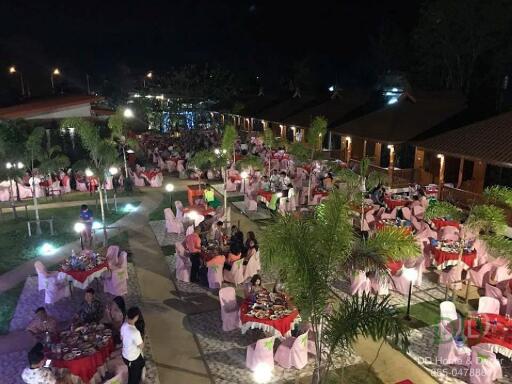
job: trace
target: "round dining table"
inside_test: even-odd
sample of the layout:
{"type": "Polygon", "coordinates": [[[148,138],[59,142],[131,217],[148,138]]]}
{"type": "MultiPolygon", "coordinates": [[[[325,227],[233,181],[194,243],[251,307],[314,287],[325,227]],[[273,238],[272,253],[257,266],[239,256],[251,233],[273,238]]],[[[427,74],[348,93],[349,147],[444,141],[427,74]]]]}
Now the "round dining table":
{"type": "Polygon", "coordinates": [[[509,358],[512,358],[512,320],[504,316],[496,314],[485,314],[478,314],[474,317],[465,321],[464,328],[464,332],[469,346],[473,346],[479,344],[486,344],[490,346],[495,353],[499,353],[509,358]],[[479,317],[483,327],[479,330],[477,327],[477,318],[479,317]]]}
{"type": "MultiPolygon", "coordinates": [[[[433,247],[431,251],[433,255],[433,265],[437,267],[440,270],[444,269],[449,266],[453,266],[458,264],[459,260],[459,252],[451,252],[442,250],[441,248],[433,247]]],[[[476,266],[477,254],[477,250],[473,250],[470,252],[463,252],[461,259],[462,265],[464,270],[467,270],[475,266],[476,266]]]]}
{"type": "Polygon", "coordinates": [[[115,349],[114,341],[111,337],[106,345],[98,349],[93,355],[77,357],[71,360],[57,359],[52,359],[51,366],[60,369],[67,369],[71,375],[80,379],[83,383],[92,384],[101,383],[101,378],[106,372],[106,363],[112,353],[115,349]]]}
{"type": "Polygon", "coordinates": [[[296,324],[300,323],[301,319],[298,311],[296,308],[289,314],[279,319],[262,318],[258,318],[254,316],[249,316],[248,313],[250,310],[250,299],[245,299],[240,307],[241,332],[244,334],[250,329],[260,329],[277,337],[282,338],[291,336],[291,332],[294,328],[296,324]]]}
{"type": "Polygon", "coordinates": [[[388,196],[385,196],[384,199],[385,204],[386,204],[389,209],[393,210],[394,208],[407,206],[411,201],[412,200],[406,199],[394,199],[388,196]]]}
{"type": "Polygon", "coordinates": [[[438,230],[446,226],[452,226],[458,228],[460,228],[460,222],[455,220],[450,220],[442,218],[435,218],[430,221],[436,226],[436,227],[438,230]]]}
{"type": "Polygon", "coordinates": [[[58,278],[60,279],[69,281],[74,287],[82,289],[86,289],[96,278],[100,278],[102,274],[108,270],[108,263],[109,262],[105,261],[88,270],[60,269],[59,271],[58,278]]]}

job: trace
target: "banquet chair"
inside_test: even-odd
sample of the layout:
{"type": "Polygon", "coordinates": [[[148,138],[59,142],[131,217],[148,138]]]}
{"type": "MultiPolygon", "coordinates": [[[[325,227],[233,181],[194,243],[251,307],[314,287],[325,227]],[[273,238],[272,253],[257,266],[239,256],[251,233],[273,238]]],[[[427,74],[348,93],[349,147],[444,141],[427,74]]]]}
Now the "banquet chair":
{"type": "Polygon", "coordinates": [[[444,270],[440,272],[439,279],[439,283],[442,285],[447,286],[452,289],[456,290],[460,290],[462,287],[462,283],[460,282],[462,279],[462,274],[463,268],[461,263],[456,264],[458,265],[453,266],[450,270],[445,272],[444,270]]]}
{"type": "MultiPolygon", "coordinates": [[[[218,264],[220,265],[214,265],[208,266],[207,276],[209,288],[212,289],[219,289],[222,287],[223,279],[223,265],[218,264]]],[[[225,261],[225,257],[223,255],[224,259],[225,261]]]]}
{"type": "Polygon", "coordinates": [[[187,236],[194,233],[194,226],[193,224],[187,227],[185,235],[187,236]]]}
{"type": "Polygon", "coordinates": [[[255,371],[257,367],[265,367],[266,370],[272,370],[274,367],[274,358],[273,349],[275,338],[274,336],[266,338],[260,339],[255,342],[247,347],[246,358],[246,367],[253,371],[255,371]]]}
{"type": "Polygon", "coordinates": [[[351,295],[359,295],[363,293],[370,294],[371,285],[370,281],[366,275],[365,271],[360,270],[353,273],[351,279],[351,284],[350,291],[351,295]]]}
{"type": "Polygon", "coordinates": [[[110,359],[106,362],[107,370],[110,373],[115,375],[103,384],[126,384],[128,381],[128,368],[124,362],[121,355],[115,356],[113,352],[110,359]]]}
{"type": "Polygon", "coordinates": [[[439,232],[438,240],[445,241],[458,241],[460,237],[459,230],[458,228],[451,226],[445,226],[440,229],[439,232]]]}
{"type": "Polygon", "coordinates": [[[210,169],[208,169],[206,175],[208,180],[213,180],[215,179],[215,175],[213,171],[210,169]]]}
{"type": "Polygon", "coordinates": [[[237,184],[231,181],[232,180],[228,177],[225,184],[225,191],[228,192],[236,192],[237,190],[237,184]]]}
{"type": "Polygon", "coordinates": [[[183,219],[183,205],[181,201],[177,200],[176,202],[175,200],[176,218],[177,220],[182,221],[183,219]]]}
{"type": "Polygon", "coordinates": [[[118,258],[120,249],[119,246],[115,245],[112,245],[108,247],[106,255],[107,260],[109,263],[118,264],[118,258]]]}
{"type": "Polygon", "coordinates": [[[109,278],[105,278],[103,283],[104,287],[104,292],[110,293],[114,296],[125,296],[128,292],[128,286],[127,279],[128,281],[127,258],[127,253],[124,251],[119,254],[119,264],[117,268],[110,266],[111,270],[111,274],[109,278]]]}
{"type": "Polygon", "coordinates": [[[171,209],[169,208],[165,208],[164,211],[166,229],[167,233],[175,233],[180,234],[184,232],[184,230],[183,223],[175,217],[171,209]]]}
{"type": "Polygon", "coordinates": [[[163,177],[161,173],[159,173],[151,179],[150,180],[150,186],[154,188],[158,188],[162,187],[162,185],[163,177]]]}
{"type": "Polygon", "coordinates": [[[246,195],[244,197],[244,204],[247,211],[257,211],[257,201],[251,198],[250,196],[246,195]]]}
{"type": "Polygon", "coordinates": [[[231,331],[240,327],[240,317],[238,305],[236,299],[236,293],[234,287],[226,287],[219,290],[219,298],[221,309],[221,317],[223,325],[222,324],[223,331],[227,332],[231,331]]]}
{"type": "Polygon", "coordinates": [[[512,279],[512,273],[510,269],[509,271],[508,264],[503,264],[505,265],[498,265],[493,271],[490,276],[491,280],[497,283],[503,281],[504,281],[512,279]]]}
{"type": "Polygon", "coordinates": [[[471,349],[465,346],[458,346],[455,341],[452,334],[448,328],[441,322],[438,327],[439,331],[439,336],[437,357],[437,361],[442,365],[449,365],[453,364],[469,366],[470,362],[471,349]]]}
{"type": "MultiPolygon", "coordinates": [[[[32,196],[32,191],[31,187],[25,185],[21,183],[18,183],[18,187],[20,199],[31,198],[32,196]]],[[[60,190],[60,185],[59,187],[59,192],[60,190]]],[[[16,191],[13,192],[16,194],[16,191]]]]}
{"type": "Polygon", "coordinates": [[[244,267],[244,281],[251,278],[256,274],[257,274],[260,269],[259,260],[259,252],[256,252],[249,260],[245,266],[244,267]]]}
{"type": "Polygon", "coordinates": [[[412,215],[416,217],[419,220],[424,220],[425,208],[420,205],[417,205],[412,208],[412,215]]]}
{"type": "Polygon", "coordinates": [[[293,367],[300,369],[307,365],[308,357],[308,335],[309,331],[307,331],[297,337],[290,337],[283,341],[279,346],[273,359],[282,367],[286,369],[293,367]]]}
{"type": "Polygon", "coordinates": [[[492,297],[500,301],[500,313],[504,313],[507,307],[508,302],[507,298],[503,296],[503,293],[501,289],[497,287],[493,286],[486,282],[485,287],[485,296],[488,297],[492,297]]]}
{"type": "Polygon", "coordinates": [[[479,301],[477,313],[495,314],[498,315],[500,310],[500,302],[498,299],[491,297],[483,296],[479,298],[479,301]]]}
{"type": "Polygon", "coordinates": [[[226,270],[226,268],[223,272],[223,277],[224,281],[232,283],[236,286],[244,282],[245,279],[244,274],[243,263],[243,259],[242,259],[235,261],[232,265],[231,270],[226,270]]]}
{"type": "Polygon", "coordinates": [[[68,175],[64,175],[61,181],[62,183],[62,188],[61,186],[62,193],[70,193],[71,191],[70,182],[70,178],[68,175]]]}
{"type": "Polygon", "coordinates": [[[401,210],[402,215],[404,219],[410,221],[411,219],[411,211],[409,207],[402,207],[401,210]]]}
{"type": "Polygon", "coordinates": [[[385,213],[385,212],[381,214],[380,218],[381,220],[392,219],[396,219],[397,212],[398,208],[396,207],[389,213],[385,213]]]}
{"type": "Polygon", "coordinates": [[[86,192],[88,191],[86,183],[82,181],[76,180],[76,190],[80,192],[86,192]]]}
{"type": "Polygon", "coordinates": [[[176,254],[175,252],[176,261],[175,259],[176,278],[181,281],[186,282],[190,282],[191,263],[188,257],[186,257],[185,248],[181,242],[176,242],[175,245],[176,254]]]}
{"type": "Polygon", "coordinates": [[[47,285],[47,280],[52,277],[57,275],[57,273],[55,272],[48,272],[46,268],[42,262],[38,261],[34,262],[34,266],[38,276],[38,290],[40,291],[46,289],[47,285]]]}
{"type": "Polygon", "coordinates": [[[503,378],[502,367],[494,352],[493,353],[488,344],[479,344],[471,347],[471,362],[469,374],[470,380],[470,384],[490,384],[503,378]]]}
{"type": "Polygon", "coordinates": [[[372,277],[370,278],[371,290],[376,294],[380,296],[383,295],[388,295],[389,293],[389,279],[387,275],[385,274],[381,274],[377,273],[372,277]]]}
{"type": "Polygon", "coordinates": [[[131,176],[135,186],[138,187],[143,187],[145,186],[144,179],[140,177],[138,177],[136,173],[133,173],[132,176],[131,176]]]}
{"type": "Polygon", "coordinates": [[[53,275],[46,279],[45,296],[45,304],[53,304],[66,297],[70,297],[70,288],[68,282],[65,280],[58,279],[57,275],[53,275]]]}
{"type": "Polygon", "coordinates": [[[458,319],[458,316],[456,308],[453,302],[449,301],[444,301],[440,303],[440,316],[441,322],[446,322],[448,323],[454,321],[458,319]]]}
{"type": "Polygon", "coordinates": [[[485,284],[489,281],[494,265],[491,263],[486,263],[475,268],[471,268],[468,272],[470,282],[477,287],[483,288],[485,284]]]}
{"type": "Polygon", "coordinates": [[[167,165],[163,160],[161,156],[158,157],[157,165],[160,169],[164,169],[168,166],[167,165]]]}
{"type": "Polygon", "coordinates": [[[105,179],[104,184],[104,188],[107,190],[112,190],[113,188],[113,177],[111,176],[107,176],[105,179]]]}
{"type": "Polygon", "coordinates": [[[487,263],[489,259],[489,255],[487,247],[485,243],[480,239],[478,238],[474,241],[473,246],[477,253],[477,264],[480,265],[487,263]]]}

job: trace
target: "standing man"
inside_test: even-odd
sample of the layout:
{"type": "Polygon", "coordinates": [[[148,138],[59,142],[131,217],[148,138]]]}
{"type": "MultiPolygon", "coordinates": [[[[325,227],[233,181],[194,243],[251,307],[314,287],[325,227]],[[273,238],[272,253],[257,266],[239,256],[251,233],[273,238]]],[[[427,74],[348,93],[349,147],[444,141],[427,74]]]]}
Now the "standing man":
{"type": "Polygon", "coordinates": [[[191,282],[200,282],[199,274],[201,253],[201,241],[200,234],[201,230],[200,227],[195,227],[194,232],[186,237],[184,242],[184,246],[190,257],[192,266],[191,267],[191,274],[190,278],[191,282]]]}
{"type": "Polygon", "coordinates": [[[139,318],[140,310],[136,307],[132,307],[127,311],[126,321],[122,326],[120,331],[122,342],[122,355],[124,363],[128,366],[128,384],[139,384],[141,381],[142,373],[145,363],[142,353],[144,347],[144,343],[140,332],[135,325],[135,324],[139,318]]]}
{"type": "Polygon", "coordinates": [[[92,247],[92,234],[93,218],[93,214],[92,210],[90,210],[86,204],[82,204],[79,217],[81,222],[86,226],[82,234],[84,245],[88,244],[89,248],[92,247]]]}

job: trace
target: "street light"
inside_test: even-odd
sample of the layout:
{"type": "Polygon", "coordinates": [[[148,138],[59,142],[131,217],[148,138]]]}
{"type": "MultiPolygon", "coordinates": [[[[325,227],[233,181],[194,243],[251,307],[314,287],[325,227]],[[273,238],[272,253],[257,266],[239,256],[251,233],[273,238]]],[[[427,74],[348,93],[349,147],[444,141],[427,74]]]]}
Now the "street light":
{"type": "Polygon", "coordinates": [[[132,109],[128,108],[125,108],[123,112],[123,116],[126,118],[132,118],[134,117],[134,113],[132,109]]]}
{"type": "Polygon", "coordinates": [[[245,182],[249,175],[248,172],[244,171],[242,171],[240,175],[243,181],[243,191],[245,194],[245,182]]]}
{"type": "MultiPolygon", "coordinates": [[[[16,162],[12,161],[14,162],[7,162],[5,166],[7,170],[14,170],[18,169],[19,170],[23,169],[24,165],[21,161],[16,162]]],[[[18,183],[15,179],[16,192],[18,201],[21,201],[18,184],[18,183]]],[[[9,171],[9,177],[10,189],[12,192],[12,176],[9,171]]],[[[11,199],[13,211],[14,211],[14,199],[11,199]]]]}
{"type": "Polygon", "coordinates": [[[170,202],[172,208],[172,193],[174,190],[174,185],[172,183],[168,183],[167,185],[166,183],[165,189],[168,193],[169,191],[170,202]]]}
{"type": "Polygon", "coordinates": [[[11,66],[9,69],[9,73],[14,76],[17,72],[18,73],[20,77],[21,94],[24,98],[25,94],[25,90],[24,87],[23,76],[21,72],[17,70],[15,66],[11,66]]]}
{"type": "Polygon", "coordinates": [[[85,175],[88,177],[92,177],[94,175],[93,171],[89,168],[88,167],[85,171],[85,175]]]}
{"type": "Polygon", "coordinates": [[[153,75],[152,71],[148,71],[143,80],[143,87],[146,88],[146,79],[152,79],[153,75]]]}
{"type": "Polygon", "coordinates": [[[51,73],[51,81],[52,91],[55,92],[54,77],[55,76],[60,76],[61,74],[60,70],[57,68],[55,68],[51,73]]]}
{"type": "Polygon", "coordinates": [[[81,222],[77,222],[74,226],[74,231],[80,235],[80,241],[81,249],[84,250],[83,239],[82,234],[83,232],[86,228],[85,224],[81,222]]]}
{"type": "Polygon", "coordinates": [[[114,205],[116,213],[117,211],[117,201],[116,197],[117,187],[117,182],[114,182],[114,176],[118,174],[119,170],[117,167],[113,166],[112,165],[109,169],[109,172],[112,177],[112,183],[114,191],[114,205]]]}
{"type": "Polygon", "coordinates": [[[408,298],[407,311],[405,316],[405,320],[409,321],[411,320],[410,313],[410,305],[411,301],[412,289],[413,282],[415,282],[416,281],[418,277],[418,273],[416,269],[412,268],[405,268],[402,273],[404,277],[408,282],[409,280],[409,287],[408,298]]]}

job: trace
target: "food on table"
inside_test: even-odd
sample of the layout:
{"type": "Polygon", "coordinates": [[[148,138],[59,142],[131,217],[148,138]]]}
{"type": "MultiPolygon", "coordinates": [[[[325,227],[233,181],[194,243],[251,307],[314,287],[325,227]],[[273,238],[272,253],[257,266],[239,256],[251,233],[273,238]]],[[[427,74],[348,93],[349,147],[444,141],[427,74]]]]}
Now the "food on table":
{"type": "Polygon", "coordinates": [[[292,313],[293,309],[283,293],[270,293],[264,289],[253,295],[251,301],[247,315],[253,317],[260,319],[278,320],[292,313]]]}

